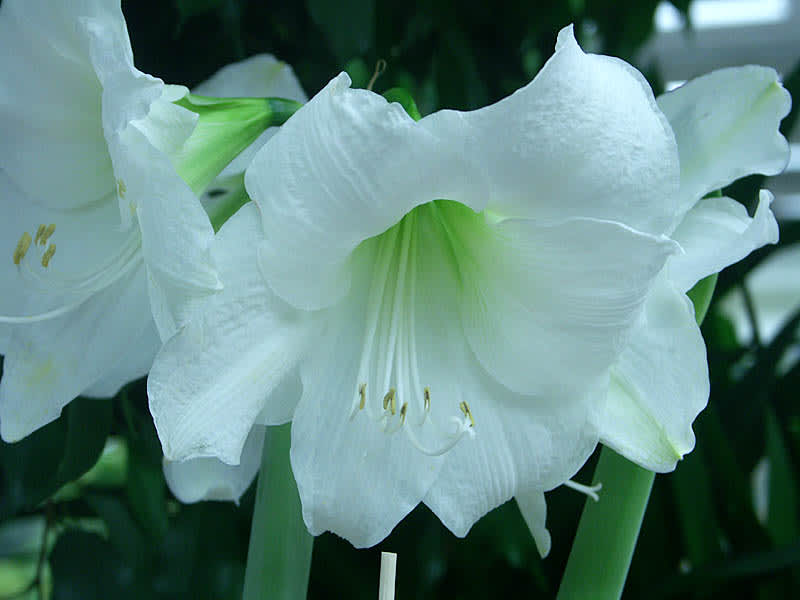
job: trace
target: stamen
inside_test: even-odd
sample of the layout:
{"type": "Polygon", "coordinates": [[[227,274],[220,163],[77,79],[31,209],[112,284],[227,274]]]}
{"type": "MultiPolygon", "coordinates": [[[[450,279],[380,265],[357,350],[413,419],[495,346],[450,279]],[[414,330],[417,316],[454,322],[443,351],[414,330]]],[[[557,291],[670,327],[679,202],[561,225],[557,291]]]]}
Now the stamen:
{"type": "Polygon", "coordinates": [[[430,397],[430,388],[425,386],[423,394],[424,400],[424,412],[426,413],[430,411],[431,398],[430,397]]]}
{"type": "Polygon", "coordinates": [[[126,194],[126,186],[123,180],[121,178],[117,180],[117,191],[120,198],[124,199],[126,194]]]}
{"type": "Polygon", "coordinates": [[[22,260],[25,256],[30,246],[32,239],[29,233],[26,230],[22,235],[19,241],[13,254],[13,261],[15,265],[20,265],[22,260]]]}
{"type": "Polygon", "coordinates": [[[42,257],[41,262],[42,267],[47,268],[51,259],[54,254],[56,250],[56,245],[51,243],[45,252],[42,257]]]}
{"type": "Polygon", "coordinates": [[[406,414],[407,413],[408,403],[404,402],[400,410],[400,422],[402,426],[405,422],[406,414]]]}
{"type": "MultiPolygon", "coordinates": [[[[39,239],[39,243],[41,246],[45,246],[50,238],[53,234],[56,228],[56,224],[51,224],[42,230],[40,236],[37,229],[37,235],[39,239]]],[[[40,228],[44,226],[40,226],[40,228]]]]}
{"type": "Polygon", "coordinates": [[[365,406],[366,400],[366,383],[361,383],[359,386],[358,391],[360,399],[359,404],[359,410],[363,410],[365,406]]]}
{"type": "Polygon", "coordinates": [[[37,231],[34,238],[34,244],[38,245],[42,235],[45,231],[46,227],[44,224],[40,224],[37,229],[37,231]]]}
{"type": "Polygon", "coordinates": [[[473,416],[468,405],[466,401],[462,401],[459,406],[464,415],[469,419],[470,423],[470,427],[474,427],[475,423],[473,416]]]}
{"type": "Polygon", "coordinates": [[[393,416],[396,414],[396,403],[395,396],[396,392],[394,388],[391,388],[385,395],[383,401],[383,407],[384,411],[389,410],[393,416]]]}
{"type": "Polygon", "coordinates": [[[599,495],[597,494],[602,488],[602,483],[599,483],[593,486],[588,486],[575,482],[571,480],[567,480],[564,485],[570,488],[586,495],[591,498],[596,502],[599,501],[599,495]]]}

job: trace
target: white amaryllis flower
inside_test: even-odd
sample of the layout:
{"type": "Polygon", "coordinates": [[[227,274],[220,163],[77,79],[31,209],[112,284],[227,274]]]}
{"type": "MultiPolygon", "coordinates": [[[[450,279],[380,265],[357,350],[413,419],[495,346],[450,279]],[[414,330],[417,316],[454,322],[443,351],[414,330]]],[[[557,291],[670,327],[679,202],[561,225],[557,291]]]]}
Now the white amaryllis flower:
{"type": "Polygon", "coordinates": [[[188,92],[185,88],[170,85],[136,70],[119,0],[5,0],[0,8],[0,208],[4,259],[0,263],[3,292],[0,302],[0,351],[5,357],[3,378],[0,384],[0,431],[7,442],[17,440],[59,416],[61,409],[76,395],[112,396],[122,384],[145,374],[160,343],[156,323],[164,333],[174,329],[180,319],[178,300],[210,293],[221,287],[206,250],[214,231],[196,196],[176,171],[173,160],[196,127],[197,115],[172,103],[188,92]]]}
{"type": "Polygon", "coordinates": [[[619,59],[583,54],[569,27],[560,33],[555,53],[532,83],[495,105],[472,112],[441,111],[415,122],[399,107],[368,91],[350,89],[348,76],[341,74],[299,111],[259,152],[245,175],[247,188],[253,200],[224,225],[210,248],[225,289],[159,351],[148,381],[151,408],[167,458],[215,457],[237,465],[253,424],[293,421],[291,458],[308,528],[314,535],[330,529],[360,547],[377,543],[421,500],[455,533],[463,536],[480,516],[515,495],[550,489],[569,480],[597,444],[596,411],[602,409],[609,370],[625,346],[654,280],[679,245],[665,236],[675,221],[680,175],[676,140],[642,75],[619,59]]]}
{"type": "MultiPolygon", "coordinates": [[[[265,431],[262,425],[253,428],[244,446],[241,463],[237,465],[228,465],[216,458],[198,458],[182,461],[164,461],[164,473],[171,491],[181,502],[195,502],[203,500],[238,500],[247,489],[258,471],[260,465],[265,431]]],[[[192,91],[196,94],[219,97],[277,97],[306,102],[307,98],[291,67],[268,54],[260,54],[224,67],[192,91]]],[[[273,136],[278,128],[269,128],[221,172],[217,180],[210,186],[211,194],[206,194],[201,200],[213,219],[218,214],[222,217],[231,210],[231,203],[238,208],[237,196],[245,202],[244,172],[257,151],[273,136]]]]}

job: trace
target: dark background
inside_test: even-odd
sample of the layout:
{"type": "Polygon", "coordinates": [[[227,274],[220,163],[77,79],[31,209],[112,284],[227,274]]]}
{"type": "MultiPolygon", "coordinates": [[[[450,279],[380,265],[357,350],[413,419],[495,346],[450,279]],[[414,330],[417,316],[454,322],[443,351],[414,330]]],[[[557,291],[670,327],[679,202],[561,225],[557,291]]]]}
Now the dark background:
{"type": "MultiPolygon", "coordinates": [[[[571,21],[584,48],[630,60],[652,33],[656,0],[573,0],[558,2],[410,2],[355,0],[280,3],[251,0],[130,0],[123,3],[138,68],[170,82],[194,86],[225,64],[265,51],[291,64],[310,97],[343,68],[349,71],[356,87],[365,87],[379,58],[389,65],[374,87],[377,92],[401,85],[413,94],[423,114],[444,107],[470,109],[498,100],[529,81],[551,54],[558,30],[571,21]]],[[[240,598],[254,494],[254,485],[237,507],[229,503],[178,504],[167,491],[161,472],[161,452],[147,408],[144,382],[128,385],[111,403],[79,399],[68,406],[61,418],[18,444],[0,444],[0,597],[36,598],[39,583],[52,598],[240,598]],[[93,465],[109,436],[118,444],[117,462],[106,456],[105,470],[72,482],[93,465]],[[40,552],[43,528],[47,533],[47,553],[40,552]]],[[[697,447],[672,474],[657,477],[624,598],[789,598],[800,593],[797,478],[800,455],[799,365],[779,375],[774,366],[796,339],[797,312],[772,342],[740,345],[728,320],[713,307],[702,329],[708,343],[712,385],[710,406],[696,421],[697,447]],[[769,517],[763,524],[754,516],[750,473],[764,455],[772,462],[769,517]]],[[[551,555],[542,562],[513,501],[484,517],[464,540],[453,537],[425,507],[417,508],[379,547],[358,551],[331,533],[315,541],[309,597],[375,598],[381,549],[399,553],[397,598],[553,598],[563,571],[584,498],[567,488],[548,493],[548,524],[554,540],[551,555]]],[[[770,246],[720,275],[716,298],[741,285],[743,276],[776,248],[770,246]]],[[[752,209],[761,178],[750,177],[725,191],[752,209]]],[[[798,225],[782,226],[782,246],[797,241],[798,225]]],[[[664,87],[657,71],[642,65],[657,94],[664,87]]],[[[575,479],[590,482],[595,456],[575,479]]],[[[799,98],[796,72],[787,76],[786,84],[799,98]]],[[[684,12],[689,1],[673,3],[684,12]]]]}

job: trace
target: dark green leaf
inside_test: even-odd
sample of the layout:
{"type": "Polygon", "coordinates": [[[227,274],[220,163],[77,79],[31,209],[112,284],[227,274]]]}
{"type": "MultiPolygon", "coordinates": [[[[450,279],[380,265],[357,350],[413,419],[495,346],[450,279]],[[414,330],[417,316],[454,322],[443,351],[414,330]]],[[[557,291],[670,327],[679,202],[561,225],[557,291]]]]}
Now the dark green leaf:
{"type": "Polygon", "coordinates": [[[133,568],[125,564],[113,546],[97,534],[76,530],[70,530],[60,536],[49,557],[53,578],[53,600],[107,600],[111,598],[118,600],[136,599],[142,597],[135,588],[135,578],[133,568]]]}
{"type": "Polygon", "coordinates": [[[775,543],[779,545],[787,544],[798,538],[798,496],[797,483],[787,451],[782,432],[774,413],[771,409],[767,409],[766,428],[766,455],[769,461],[768,510],[767,529],[775,543]]]}
{"type": "Polygon", "coordinates": [[[342,66],[351,58],[361,56],[374,46],[375,20],[375,0],[343,0],[339,2],[330,2],[326,0],[307,0],[308,10],[313,20],[326,36],[334,53],[342,66]]]}
{"type": "Polygon", "coordinates": [[[195,16],[219,7],[226,0],[175,0],[177,8],[180,14],[182,20],[195,16]]]}

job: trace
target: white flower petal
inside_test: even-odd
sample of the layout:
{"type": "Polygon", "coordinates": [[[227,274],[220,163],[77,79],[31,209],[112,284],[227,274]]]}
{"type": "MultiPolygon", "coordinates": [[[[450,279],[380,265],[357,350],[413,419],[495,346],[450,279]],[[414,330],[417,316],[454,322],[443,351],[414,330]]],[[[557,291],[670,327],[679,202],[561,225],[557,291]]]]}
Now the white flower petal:
{"type": "Polygon", "coordinates": [[[242,451],[241,464],[233,466],[226,464],[214,458],[197,458],[184,461],[172,461],[164,460],[163,469],[167,484],[177,499],[184,503],[192,503],[205,500],[232,501],[237,503],[257,475],[261,462],[261,456],[265,437],[265,427],[255,426],[248,436],[242,451]]]}
{"type": "MultiPolygon", "coordinates": [[[[229,220],[219,232],[211,249],[226,287],[219,294],[209,297],[192,320],[164,345],[155,360],[148,379],[150,406],[166,458],[170,460],[184,460],[199,457],[216,457],[228,464],[238,464],[246,438],[271,393],[278,385],[290,372],[307,340],[307,321],[272,295],[258,271],[255,254],[256,240],[262,236],[257,208],[249,203],[229,220]]],[[[273,398],[269,402],[279,417],[290,413],[285,404],[296,402],[296,398],[273,398]]]]}
{"type": "MultiPolygon", "coordinates": [[[[658,109],[649,86],[641,74],[628,64],[610,57],[584,54],[574,39],[571,26],[560,31],[556,52],[531,83],[496,104],[471,112],[440,111],[419,121],[434,134],[463,149],[492,182],[487,207],[503,216],[524,217],[548,220],[587,217],[619,221],[647,233],[660,234],[672,223],[679,170],[676,144],[667,121],[658,109]]],[[[453,200],[464,201],[457,196],[442,196],[453,200]]]]}
{"type": "Polygon", "coordinates": [[[572,219],[561,223],[549,224],[523,219],[511,219],[494,224],[482,241],[476,231],[468,237],[477,242],[464,261],[465,287],[461,308],[467,337],[478,359],[491,374],[508,387],[520,393],[557,397],[581,396],[588,387],[596,384],[621,350],[628,332],[635,322],[650,285],[666,259],[678,246],[670,240],[637,232],[617,223],[587,219],[572,219]]]}
{"type": "Polygon", "coordinates": [[[774,175],[784,170],[789,158],[788,143],[778,130],[780,120],[788,114],[791,104],[789,93],[781,87],[775,69],[759,66],[745,66],[718,70],[693,80],[685,85],[658,98],[658,104],[670,122],[678,144],[681,167],[681,187],[679,197],[678,215],[682,215],[707,193],[719,189],[743,176],[755,173],[774,175]]]}
{"type": "MultiPolygon", "coordinates": [[[[259,54],[225,66],[193,90],[195,94],[219,97],[276,97],[290,99],[305,103],[308,99],[293,71],[289,65],[268,54],[259,54]]],[[[241,173],[246,169],[259,149],[277,132],[277,128],[268,128],[259,138],[238,156],[220,173],[219,178],[241,173]]]]}
{"type": "Polygon", "coordinates": [[[116,172],[125,185],[127,197],[137,201],[134,206],[141,230],[142,250],[148,269],[148,279],[154,316],[162,339],[167,340],[189,316],[194,302],[197,298],[217,292],[221,285],[208,249],[213,237],[213,229],[198,199],[174,170],[168,157],[152,145],[136,127],[129,127],[111,146],[116,172]]]}
{"type": "Polygon", "coordinates": [[[544,493],[539,490],[528,490],[523,492],[518,492],[515,497],[521,513],[534,539],[538,552],[542,558],[546,557],[549,553],[551,548],[551,537],[549,532],[546,527],[546,516],[547,508],[544,493]]]}
{"type": "MultiPolygon", "coordinates": [[[[83,282],[89,286],[89,279],[94,274],[102,273],[107,266],[116,262],[114,259],[138,247],[138,233],[120,231],[118,212],[115,202],[103,202],[67,211],[56,210],[37,204],[13,183],[4,170],[0,168],[0,211],[3,215],[0,225],[0,278],[4,283],[3,292],[0,296],[0,316],[22,316],[43,313],[86,298],[90,287],[69,282],[83,282]],[[32,242],[19,265],[14,263],[13,256],[18,243],[25,231],[34,239],[39,225],[55,225],[55,229],[44,246],[32,242]],[[49,244],[55,244],[56,250],[45,269],[40,262],[49,244]]],[[[119,274],[115,270],[107,272],[103,279],[108,281],[119,274]]]]}
{"type": "Polygon", "coordinates": [[[727,197],[712,197],[701,200],[686,215],[671,237],[683,246],[685,253],[670,257],[667,267],[671,280],[682,291],[688,291],[700,280],[740,260],[763,245],[777,243],[779,234],[778,225],[770,209],[773,196],[768,190],[761,190],[755,215],[752,219],[743,205],[727,197]]]}
{"type": "Polygon", "coordinates": [[[465,536],[474,523],[486,513],[520,493],[532,489],[552,489],[570,478],[586,460],[597,444],[598,434],[590,422],[590,394],[583,398],[547,398],[518,395],[508,391],[485,375],[474,360],[467,360],[456,381],[451,374],[441,395],[446,398],[453,394],[468,401],[475,420],[474,437],[460,442],[446,455],[446,461],[436,481],[424,499],[425,503],[455,535],[465,536]]]}
{"type": "Polygon", "coordinates": [[[438,198],[454,198],[478,210],[486,201],[483,182],[473,175],[476,171],[450,142],[418,126],[397,103],[388,104],[384,98],[368,91],[349,89],[350,79],[343,72],[292,117],[256,156],[246,174],[245,181],[248,193],[261,207],[266,239],[259,249],[260,264],[274,292],[297,307],[309,310],[332,305],[347,293],[351,281],[346,259],[361,242],[384,231],[396,223],[413,207],[438,198]]]}
{"type": "Polygon", "coordinates": [[[52,2],[48,0],[9,0],[0,7],[0,96],[0,162],[24,191],[40,202],[56,208],[73,208],[93,203],[113,189],[115,182],[102,128],[100,84],[93,70],[86,37],[75,24],[78,17],[86,16],[95,17],[109,23],[124,22],[118,2],[98,1],[52,2]]]}
{"type": "Polygon", "coordinates": [[[59,318],[14,328],[6,351],[3,376],[0,382],[0,431],[5,441],[16,441],[58,417],[63,407],[93,384],[108,374],[128,353],[131,340],[135,340],[151,316],[144,288],[144,267],[140,265],[136,271],[101,292],[97,293],[75,310],[59,318]]]}
{"type": "Polygon", "coordinates": [[[695,439],[691,424],[708,401],[709,384],[705,345],[696,322],[692,303],[662,275],[650,292],[641,318],[628,343],[611,371],[611,383],[605,410],[596,414],[601,441],[629,459],[648,469],[660,472],[671,471],[682,457],[694,448],[695,439]]]}
{"type": "MultiPolygon", "coordinates": [[[[125,384],[145,376],[149,371],[156,355],[161,346],[161,341],[152,318],[149,314],[147,319],[140,324],[140,329],[136,336],[127,341],[125,353],[115,365],[97,381],[83,391],[82,395],[89,397],[102,398],[113,398],[125,384]]],[[[141,278],[141,284],[144,285],[144,278],[141,278]]],[[[147,302],[146,296],[142,301],[147,302]]]]}
{"type": "MultiPolygon", "coordinates": [[[[453,290],[459,289],[459,273],[449,265],[450,255],[425,242],[435,237],[420,235],[415,332],[416,350],[413,354],[418,362],[420,385],[430,388],[430,416],[441,428],[454,416],[460,416],[459,405],[463,400],[468,405],[475,426],[445,456],[445,464],[424,501],[454,534],[464,536],[475,522],[487,512],[513,497],[519,491],[533,488],[542,490],[555,487],[574,474],[597,444],[597,433],[587,421],[594,395],[523,396],[509,391],[486,373],[476,360],[464,338],[464,332],[453,304],[453,290]]],[[[409,409],[409,421],[419,422],[419,409],[412,390],[407,394],[414,410],[409,409]]],[[[404,402],[404,395],[399,393],[400,402],[404,402]]]]}
{"type": "Polygon", "coordinates": [[[184,86],[163,86],[161,97],[152,103],[146,116],[131,123],[143,133],[150,143],[163,153],[169,156],[173,156],[181,150],[184,144],[194,131],[198,121],[198,114],[172,103],[189,92],[184,86]]]}
{"type": "Polygon", "coordinates": [[[152,104],[164,94],[164,83],[159,79],[144,73],[134,67],[132,51],[126,25],[118,4],[115,2],[118,14],[101,13],[84,16],[78,14],[76,20],[88,39],[89,56],[102,89],[102,122],[106,140],[110,145],[114,136],[125,129],[129,123],[145,118],[149,114],[152,104]]]}

